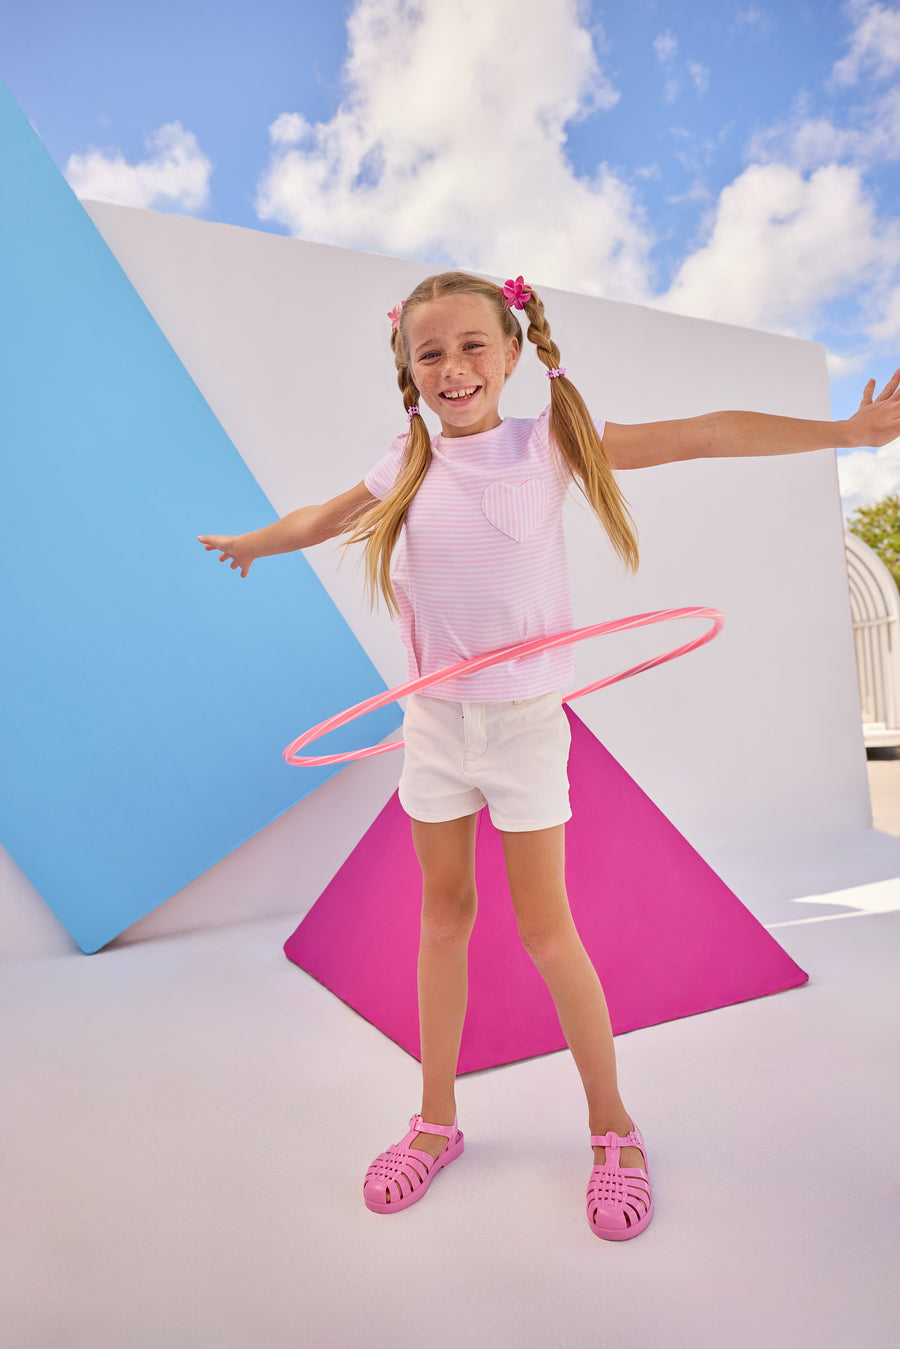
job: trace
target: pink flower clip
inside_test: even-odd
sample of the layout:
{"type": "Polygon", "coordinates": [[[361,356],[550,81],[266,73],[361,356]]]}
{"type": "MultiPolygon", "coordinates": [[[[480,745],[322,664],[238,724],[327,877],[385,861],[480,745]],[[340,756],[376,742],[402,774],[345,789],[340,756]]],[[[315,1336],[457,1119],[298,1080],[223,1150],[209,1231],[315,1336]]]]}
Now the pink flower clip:
{"type": "Polygon", "coordinates": [[[507,280],[502,289],[505,298],[510,308],[523,309],[526,302],[532,298],[532,293],[527,287],[521,275],[514,280],[507,280]]]}
{"type": "Polygon", "coordinates": [[[547,370],[547,377],[551,379],[566,375],[566,368],[554,368],[547,370]]]}
{"type": "Polygon", "coordinates": [[[407,410],[407,416],[408,422],[412,421],[413,417],[420,415],[418,406],[416,405],[407,410]]]}
{"type": "Polygon", "coordinates": [[[400,301],[387,315],[391,322],[392,331],[396,331],[399,325],[400,317],[404,302],[400,301]]]}

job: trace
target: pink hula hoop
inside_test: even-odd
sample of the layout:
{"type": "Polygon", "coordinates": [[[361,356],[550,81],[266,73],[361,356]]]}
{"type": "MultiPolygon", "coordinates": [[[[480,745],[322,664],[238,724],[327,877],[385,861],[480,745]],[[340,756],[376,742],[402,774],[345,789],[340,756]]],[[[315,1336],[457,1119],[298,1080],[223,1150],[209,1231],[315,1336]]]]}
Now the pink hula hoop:
{"type": "Polygon", "coordinates": [[[479,657],[466,660],[388,690],[327,719],[294,740],[283,752],[285,762],[293,766],[322,766],[345,762],[395,750],[404,746],[402,740],[338,754],[314,757],[300,757],[297,752],[316,740],[360,717],[405,696],[464,673],[473,672],[520,657],[566,646],[592,637],[675,619],[695,617],[710,619],[711,628],[698,638],[660,656],[653,658],[566,695],[562,701],[568,702],[681,656],[712,640],[722,629],[725,620],[719,611],[705,607],[688,607],[678,609],[655,611],[606,622],[519,643],[479,657]]]}

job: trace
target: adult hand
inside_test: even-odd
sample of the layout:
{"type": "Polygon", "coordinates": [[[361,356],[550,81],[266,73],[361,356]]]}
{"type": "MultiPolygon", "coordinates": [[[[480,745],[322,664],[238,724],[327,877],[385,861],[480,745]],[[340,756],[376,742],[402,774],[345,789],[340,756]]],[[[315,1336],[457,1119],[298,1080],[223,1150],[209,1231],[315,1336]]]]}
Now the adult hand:
{"type": "Polygon", "coordinates": [[[198,540],[204,545],[207,551],[220,550],[219,562],[231,559],[231,569],[240,569],[241,578],[246,577],[254,560],[254,556],[246,544],[247,535],[240,536],[198,536],[198,540]]]}
{"type": "Polygon", "coordinates": [[[863,397],[857,412],[846,421],[853,434],[853,444],[865,447],[880,447],[900,436],[900,369],[898,369],[878,396],[874,397],[876,382],[873,378],[866,383],[863,397]]]}

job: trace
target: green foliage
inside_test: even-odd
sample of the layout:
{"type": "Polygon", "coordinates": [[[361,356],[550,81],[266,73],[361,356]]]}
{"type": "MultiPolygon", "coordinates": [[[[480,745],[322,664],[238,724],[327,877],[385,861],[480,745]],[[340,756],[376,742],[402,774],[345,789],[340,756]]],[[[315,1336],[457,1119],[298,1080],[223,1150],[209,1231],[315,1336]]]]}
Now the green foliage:
{"type": "Polygon", "coordinates": [[[873,550],[883,562],[900,590],[900,495],[888,495],[872,505],[857,508],[847,523],[847,528],[873,550]]]}

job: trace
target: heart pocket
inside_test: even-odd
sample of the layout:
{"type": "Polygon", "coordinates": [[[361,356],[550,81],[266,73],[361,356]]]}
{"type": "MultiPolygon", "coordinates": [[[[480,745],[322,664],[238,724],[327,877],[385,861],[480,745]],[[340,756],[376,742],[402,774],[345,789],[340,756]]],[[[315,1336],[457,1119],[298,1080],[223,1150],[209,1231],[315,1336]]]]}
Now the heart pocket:
{"type": "Polygon", "coordinates": [[[546,485],[541,479],[532,479],[519,484],[496,482],[489,485],[484,491],[482,505],[485,516],[497,529],[519,542],[525,541],[542,523],[546,515],[548,496],[546,485]]]}

